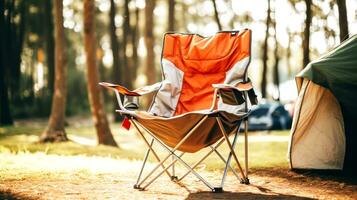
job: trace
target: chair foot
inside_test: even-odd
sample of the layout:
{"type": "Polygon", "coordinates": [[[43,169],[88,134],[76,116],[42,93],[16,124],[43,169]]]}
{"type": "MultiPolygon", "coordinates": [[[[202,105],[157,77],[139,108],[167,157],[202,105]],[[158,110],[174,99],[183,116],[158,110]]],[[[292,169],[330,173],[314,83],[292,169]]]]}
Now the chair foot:
{"type": "Polygon", "coordinates": [[[221,187],[215,187],[213,190],[212,188],[212,192],[215,193],[223,193],[223,188],[221,187]]]}
{"type": "Polygon", "coordinates": [[[249,185],[250,183],[249,179],[248,178],[244,178],[243,180],[243,177],[240,181],[241,184],[244,184],[249,185]]]}
{"type": "Polygon", "coordinates": [[[136,184],[132,187],[135,189],[141,190],[143,188],[139,187],[141,186],[136,184]]]}
{"type": "Polygon", "coordinates": [[[178,177],[176,176],[171,176],[171,181],[176,182],[178,181],[178,177]]]}

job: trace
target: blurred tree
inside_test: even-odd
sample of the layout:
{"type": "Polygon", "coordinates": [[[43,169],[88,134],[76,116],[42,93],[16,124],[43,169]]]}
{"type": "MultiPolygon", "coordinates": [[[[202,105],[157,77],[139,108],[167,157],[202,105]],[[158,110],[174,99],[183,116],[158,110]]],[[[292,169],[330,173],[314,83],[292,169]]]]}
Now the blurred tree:
{"type": "Polygon", "coordinates": [[[213,5],[214,9],[215,19],[219,30],[222,30],[222,26],[219,18],[219,14],[217,8],[216,1],[214,0],[212,0],[213,5]]]}
{"type": "MultiPolygon", "coordinates": [[[[326,48],[330,49],[337,45],[336,44],[335,42],[331,43],[328,41],[335,41],[336,39],[336,31],[333,27],[329,26],[328,18],[331,17],[336,18],[334,10],[335,5],[336,5],[334,0],[329,0],[331,1],[327,1],[326,4],[328,3],[330,9],[328,13],[324,13],[322,6],[321,7],[319,10],[319,13],[315,13],[315,11],[316,9],[312,11],[315,19],[315,17],[316,17],[321,13],[319,17],[323,20],[323,25],[322,29],[323,29],[327,44],[328,44],[328,47],[326,48]]],[[[322,2],[325,3],[325,1],[322,2]]]]}
{"type": "Polygon", "coordinates": [[[305,23],[303,39],[302,45],[303,47],[303,64],[302,68],[305,68],[310,61],[310,29],[312,18],[312,9],[311,11],[312,4],[312,0],[304,0],[306,8],[305,13],[305,23]]]}
{"type": "Polygon", "coordinates": [[[0,61],[0,79],[2,79],[0,82],[0,99],[1,103],[0,118],[0,125],[9,125],[13,123],[11,114],[10,109],[10,100],[18,96],[19,87],[20,79],[21,71],[20,73],[21,55],[23,47],[24,34],[25,30],[26,8],[26,1],[21,1],[17,2],[10,0],[2,0],[0,3],[1,4],[0,9],[0,52],[1,56],[0,61]]]}
{"type": "Polygon", "coordinates": [[[144,36],[147,53],[146,58],[145,73],[147,76],[147,84],[152,84],[156,82],[156,72],[155,63],[154,42],[154,36],[153,32],[154,22],[154,13],[153,13],[155,6],[155,0],[146,0],[145,13],[145,38],[144,36]]]}
{"type": "Polygon", "coordinates": [[[84,4],[83,8],[84,12],[83,18],[84,22],[84,44],[86,57],[87,73],[87,80],[88,94],[92,115],[96,130],[99,144],[109,145],[114,146],[118,146],[114,139],[111,132],[105,112],[103,106],[103,96],[102,92],[98,86],[99,79],[98,70],[96,63],[96,48],[95,25],[94,14],[95,9],[94,0],[84,0],[84,4]]]}
{"type": "Polygon", "coordinates": [[[340,37],[340,43],[349,37],[348,24],[347,16],[346,5],[346,0],[337,0],[337,3],[339,15],[339,19],[340,37]]]}
{"type": "Polygon", "coordinates": [[[279,87],[280,83],[279,76],[279,59],[280,61],[279,52],[279,45],[277,37],[277,31],[276,14],[277,4],[277,0],[275,0],[274,3],[274,13],[273,11],[274,16],[274,20],[272,20],[272,24],[274,29],[274,38],[275,44],[274,53],[274,57],[273,76],[273,80],[277,93],[274,97],[275,100],[280,101],[280,92],[279,87]]]}
{"type": "Polygon", "coordinates": [[[130,15],[129,4],[129,0],[125,0],[124,3],[124,13],[123,20],[124,18],[123,27],[123,38],[122,42],[123,48],[123,64],[124,68],[122,77],[124,82],[125,87],[132,89],[132,81],[131,77],[132,73],[131,74],[132,68],[132,61],[128,55],[128,47],[131,41],[132,33],[130,23],[130,15]]]}
{"type": "Polygon", "coordinates": [[[8,88],[7,84],[5,80],[5,61],[4,63],[6,49],[4,44],[5,34],[5,10],[4,6],[5,4],[5,0],[0,0],[0,103],[1,107],[0,112],[0,126],[3,125],[11,125],[13,122],[10,111],[10,108],[8,94],[8,88]]]}
{"type": "MultiPolygon", "coordinates": [[[[109,22],[109,26],[110,40],[112,52],[113,60],[113,81],[118,84],[122,84],[122,78],[123,76],[121,66],[121,60],[119,48],[119,43],[118,38],[116,32],[115,20],[116,12],[116,6],[114,0],[110,0],[109,22]]],[[[115,121],[117,121],[121,119],[120,114],[119,116],[117,112],[115,112],[115,108],[114,111],[114,117],[115,121]]],[[[113,98],[113,103],[117,109],[118,104],[117,101],[115,94],[113,98]]]]}
{"type": "Polygon", "coordinates": [[[67,70],[66,67],[66,57],[64,53],[65,46],[64,41],[63,13],[63,0],[55,0],[55,63],[55,75],[54,92],[52,100],[51,114],[49,118],[48,126],[43,133],[40,138],[40,142],[55,142],[66,141],[68,140],[66,134],[64,126],[65,124],[65,112],[67,91],[66,84],[67,80],[66,75],[67,70]]]}
{"type": "Polygon", "coordinates": [[[131,77],[131,81],[134,81],[136,78],[137,74],[137,70],[139,66],[138,48],[139,38],[139,18],[140,12],[139,7],[136,6],[134,12],[134,24],[132,28],[131,40],[132,54],[132,64],[131,77]]]}
{"type": "Polygon", "coordinates": [[[266,90],[267,84],[267,80],[268,62],[268,46],[269,30],[271,22],[271,1],[269,0],[268,1],[267,15],[266,22],[266,26],[265,37],[263,45],[263,54],[262,58],[263,64],[262,77],[261,86],[261,90],[262,98],[266,98],[267,96],[266,90]]]}
{"type": "Polygon", "coordinates": [[[175,20],[175,0],[168,0],[168,29],[166,30],[171,31],[175,31],[175,23],[176,25],[175,20]]]}
{"type": "MultiPolygon", "coordinates": [[[[180,26],[176,28],[183,28],[181,29],[185,32],[188,32],[187,26],[188,22],[187,17],[188,7],[185,3],[183,0],[180,4],[181,5],[180,20],[178,20],[179,24],[178,25],[180,26]]],[[[178,5],[177,3],[176,5],[178,5]]]]}
{"type": "Polygon", "coordinates": [[[44,29],[44,33],[46,48],[46,52],[47,66],[48,70],[47,75],[48,89],[50,94],[53,94],[54,88],[54,71],[55,67],[54,54],[54,39],[53,35],[54,35],[53,31],[52,2],[51,0],[45,0],[43,8],[43,13],[45,24],[44,29]]]}
{"type": "Polygon", "coordinates": [[[288,67],[287,70],[288,74],[287,72],[289,79],[292,75],[292,71],[291,60],[291,46],[293,34],[291,33],[289,29],[287,29],[288,37],[288,45],[286,51],[287,66],[288,67]]]}

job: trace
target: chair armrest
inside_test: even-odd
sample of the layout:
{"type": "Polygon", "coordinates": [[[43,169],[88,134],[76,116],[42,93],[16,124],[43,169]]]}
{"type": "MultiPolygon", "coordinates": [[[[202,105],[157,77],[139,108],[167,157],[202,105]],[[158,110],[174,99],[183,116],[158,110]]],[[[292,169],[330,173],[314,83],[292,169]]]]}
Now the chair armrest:
{"type": "Polygon", "coordinates": [[[120,85],[110,83],[106,82],[100,82],[99,85],[100,85],[115,92],[117,100],[120,110],[125,111],[136,109],[138,109],[139,105],[138,104],[138,97],[159,90],[162,84],[161,82],[156,83],[152,85],[142,87],[134,90],[130,90],[120,85]],[[136,99],[137,103],[132,102],[127,100],[130,97],[134,98],[132,100],[136,99]],[[124,95],[124,101],[123,103],[123,98],[120,97],[120,94],[124,95]]]}
{"type": "Polygon", "coordinates": [[[238,83],[234,86],[229,84],[212,84],[212,88],[213,87],[217,89],[235,89],[239,91],[250,91],[248,90],[253,89],[252,83],[250,82],[242,83],[244,82],[240,82],[238,83]]]}
{"type": "Polygon", "coordinates": [[[98,84],[104,87],[118,92],[121,94],[128,96],[141,96],[159,90],[159,87],[160,89],[162,83],[160,82],[156,83],[152,85],[142,87],[134,90],[130,90],[126,88],[123,86],[111,83],[105,82],[101,82],[98,84]]]}
{"type": "Polygon", "coordinates": [[[249,100],[246,98],[248,97],[250,102],[252,105],[256,105],[258,103],[256,94],[255,94],[253,86],[251,82],[249,81],[245,82],[240,82],[235,85],[225,84],[212,84],[212,88],[213,86],[217,92],[222,91],[221,95],[223,95],[224,92],[223,91],[231,90],[233,92],[234,98],[236,100],[233,101],[230,99],[231,102],[236,102],[236,103],[240,104],[244,102],[245,100],[249,100]],[[244,99],[243,97],[244,95],[244,99]]]}

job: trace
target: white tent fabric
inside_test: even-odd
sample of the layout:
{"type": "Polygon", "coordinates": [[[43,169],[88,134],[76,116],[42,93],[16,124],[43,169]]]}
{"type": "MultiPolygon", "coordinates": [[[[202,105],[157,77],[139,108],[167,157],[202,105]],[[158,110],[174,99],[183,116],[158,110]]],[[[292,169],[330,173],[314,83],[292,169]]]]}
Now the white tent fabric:
{"type": "Polygon", "coordinates": [[[307,79],[298,78],[297,83],[299,92],[299,96],[296,103],[294,117],[291,132],[291,139],[289,145],[289,156],[291,169],[335,169],[342,170],[344,161],[346,143],[345,139],[343,118],[339,104],[333,94],[327,89],[318,85],[307,79]]]}

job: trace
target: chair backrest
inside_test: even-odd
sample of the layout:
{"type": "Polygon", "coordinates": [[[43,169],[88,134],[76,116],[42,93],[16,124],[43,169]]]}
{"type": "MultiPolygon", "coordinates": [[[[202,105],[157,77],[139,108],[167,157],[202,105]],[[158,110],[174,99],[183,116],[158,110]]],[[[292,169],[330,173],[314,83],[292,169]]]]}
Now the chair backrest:
{"type": "Polygon", "coordinates": [[[208,37],[204,37],[194,34],[167,33],[164,37],[161,63],[162,67],[164,81],[162,86],[155,97],[149,112],[161,116],[169,117],[193,111],[209,109],[212,103],[214,91],[212,84],[224,83],[233,85],[246,79],[247,68],[250,62],[251,44],[251,31],[247,29],[240,31],[229,31],[219,32],[212,36],[208,37]]]}

